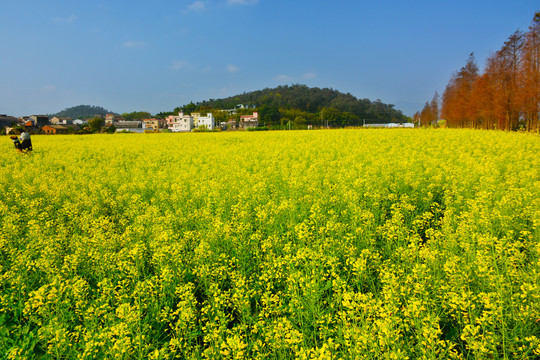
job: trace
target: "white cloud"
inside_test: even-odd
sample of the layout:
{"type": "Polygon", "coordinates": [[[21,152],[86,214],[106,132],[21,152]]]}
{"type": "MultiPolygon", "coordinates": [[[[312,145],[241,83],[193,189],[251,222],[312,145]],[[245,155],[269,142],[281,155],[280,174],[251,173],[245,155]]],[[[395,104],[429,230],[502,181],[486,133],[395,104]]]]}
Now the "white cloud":
{"type": "Polygon", "coordinates": [[[227,68],[228,72],[233,73],[239,72],[240,68],[231,64],[230,64],[226,66],[228,67],[227,68]]]}
{"type": "Polygon", "coordinates": [[[308,72],[303,75],[303,79],[313,79],[317,77],[317,73],[312,72],[308,72]]]}
{"type": "Polygon", "coordinates": [[[230,5],[250,5],[257,4],[258,2],[258,0],[227,0],[227,4],[230,5]]]}
{"type": "Polygon", "coordinates": [[[146,44],[146,43],[142,41],[127,41],[123,43],[123,46],[127,48],[141,48],[147,45],[146,44]]]}
{"type": "Polygon", "coordinates": [[[53,18],[53,22],[58,23],[66,23],[70,24],[74,23],[77,19],[77,17],[73,14],[69,16],[64,18],[60,17],[57,17],[53,18]]]}
{"type": "Polygon", "coordinates": [[[195,11],[202,11],[206,10],[206,3],[198,0],[187,6],[188,10],[195,11]]]}
{"type": "Polygon", "coordinates": [[[274,77],[275,82],[276,81],[279,82],[283,82],[290,81],[291,78],[290,77],[286,75],[281,74],[274,77]]]}
{"type": "Polygon", "coordinates": [[[172,63],[169,67],[169,69],[175,70],[179,70],[185,68],[189,66],[189,63],[186,61],[176,61],[176,60],[172,62],[172,63]]]}

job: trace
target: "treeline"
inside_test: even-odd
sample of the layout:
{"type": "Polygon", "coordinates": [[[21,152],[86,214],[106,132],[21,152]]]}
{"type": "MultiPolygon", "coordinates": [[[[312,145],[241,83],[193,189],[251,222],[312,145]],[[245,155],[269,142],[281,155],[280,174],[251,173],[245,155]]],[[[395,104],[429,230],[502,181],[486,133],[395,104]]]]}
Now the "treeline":
{"type": "Polygon", "coordinates": [[[191,103],[175,109],[171,112],[159,113],[158,117],[163,117],[182,111],[186,113],[197,112],[205,113],[212,112],[217,121],[224,121],[245,114],[251,114],[254,110],[259,113],[260,124],[273,127],[288,126],[302,127],[308,125],[327,125],[332,127],[355,126],[365,123],[373,123],[406,122],[411,120],[392,105],[383,103],[379,100],[358,99],[350,94],[345,94],[333,89],[310,88],[304,85],[293,85],[255,91],[221,99],[212,99],[196,103],[191,103]],[[243,104],[244,108],[237,109],[236,114],[232,116],[221,110],[236,109],[239,104],[243,104]]]}
{"type": "Polygon", "coordinates": [[[152,118],[152,116],[149,112],[141,111],[134,111],[136,112],[127,113],[123,113],[121,116],[124,120],[129,121],[141,120],[146,119],[152,118]]]}
{"type": "MultiPolygon", "coordinates": [[[[84,105],[80,105],[68,108],[67,108],[55,114],[49,115],[49,117],[59,116],[60,117],[69,117],[73,119],[90,119],[100,115],[101,116],[105,116],[111,113],[117,115],[119,115],[100,106],[84,105]]],[[[149,118],[153,118],[152,117],[151,113],[144,111],[134,111],[136,112],[124,113],[120,116],[125,120],[140,120],[149,118]]]]}
{"type": "Polygon", "coordinates": [[[452,76],[443,94],[439,114],[439,101],[437,92],[431,102],[426,102],[423,111],[414,115],[422,125],[427,126],[440,117],[446,121],[446,125],[450,127],[461,127],[510,130],[524,129],[530,131],[539,131],[540,95],[540,11],[535,15],[528,32],[517,31],[509,37],[500,50],[490,56],[487,60],[484,72],[480,74],[472,53],[464,67],[452,76]]]}
{"type": "Polygon", "coordinates": [[[57,116],[60,117],[69,117],[73,119],[87,119],[95,117],[96,115],[100,115],[104,116],[111,112],[99,106],[85,105],[79,105],[73,107],[67,108],[55,114],[49,115],[51,117],[57,116]]]}

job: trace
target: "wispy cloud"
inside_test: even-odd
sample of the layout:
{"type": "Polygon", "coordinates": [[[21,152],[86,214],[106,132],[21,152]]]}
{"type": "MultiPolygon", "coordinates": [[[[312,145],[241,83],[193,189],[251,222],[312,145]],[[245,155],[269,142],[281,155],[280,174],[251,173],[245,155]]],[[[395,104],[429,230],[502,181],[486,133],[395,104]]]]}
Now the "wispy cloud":
{"type": "Polygon", "coordinates": [[[194,2],[187,6],[187,9],[191,11],[202,11],[206,10],[207,6],[205,2],[203,1],[198,0],[194,2]]]}
{"type": "Polygon", "coordinates": [[[307,80],[310,79],[315,79],[317,77],[317,73],[312,72],[308,72],[306,73],[302,76],[304,80],[305,79],[307,80]]]}
{"type": "Polygon", "coordinates": [[[56,17],[52,19],[53,22],[58,23],[63,23],[70,24],[74,23],[77,19],[77,16],[76,16],[73,14],[67,17],[56,17]]]}
{"type": "Polygon", "coordinates": [[[227,0],[227,4],[230,5],[251,5],[256,4],[260,1],[258,0],[227,0]]]}
{"type": "Polygon", "coordinates": [[[186,68],[190,65],[189,62],[185,61],[176,61],[175,59],[169,67],[169,69],[174,70],[178,70],[186,68]]]}
{"type": "Polygon", "coordinates": [[[126,48],[141,48],[146,46],[146,43],[143,41],[127,41],[123,43],[123,46],[126,48]]]}
{"type": "Polygon", "coordinates": [[[227,68],[228,72],[233,73],[239,72],[240,68],[234,65],[230,64],[228,66],[227,64],[227,68]]]}

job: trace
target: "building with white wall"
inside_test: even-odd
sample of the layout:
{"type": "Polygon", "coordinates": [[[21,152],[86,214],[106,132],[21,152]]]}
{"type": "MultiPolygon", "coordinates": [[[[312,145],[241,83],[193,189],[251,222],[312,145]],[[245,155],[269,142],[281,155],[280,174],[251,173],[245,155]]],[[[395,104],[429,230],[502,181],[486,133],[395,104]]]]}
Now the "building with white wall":
{"type": "Polygon", "coordinates": [[[207,129],[210,130],[214,130],[215,126],[214,122],[215,124],[214,118],[212,113],[207,113],[206,116],[201,116],[201,114],[199,113],[192,113],[192,114],[194,121],[194,127],[197,128],[203,126],[207,129]]]}
{"type": "Polygon", "coordinates": [[[73,124],[76,125],[80,126],[85,125],[89,122],[87,120],[75,119],[74,121],[73,119],[73,124]]]}
{"type": "Polygon", "coordinates": [[[52,125],[72,125],[73,123],[73,122],[72,118],[68,117],[58,117],[56,116],[49,120],[52,125]]]}
{"type": "Polygon", "coordinates": [[[167,117],[167,122],[169,130],[173,132],[184,132],[193,130],[194,126],[194,120],[193,116],[189,115],[184,115],[184,112],[179,112],[178,116],[171,115],[167,117]]]}

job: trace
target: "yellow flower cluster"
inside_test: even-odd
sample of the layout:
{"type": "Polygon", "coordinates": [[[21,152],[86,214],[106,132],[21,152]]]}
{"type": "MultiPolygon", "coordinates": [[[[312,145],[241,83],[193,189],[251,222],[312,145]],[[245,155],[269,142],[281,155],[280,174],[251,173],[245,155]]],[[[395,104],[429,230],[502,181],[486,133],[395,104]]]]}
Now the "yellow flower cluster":
{"type": "Polygon", "coordinates": [[[11,150],[9,138],[0,139],[0,272],[0,353],[8,358],[229,359],[482,359],[505,358],[533,359],[540,358],[540,137],[530,134],[458,130],[358,129],[354,130],[175,134],[128,134],[77,136],[34,136],[34,154],[24,157],[11,150]]]}

